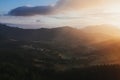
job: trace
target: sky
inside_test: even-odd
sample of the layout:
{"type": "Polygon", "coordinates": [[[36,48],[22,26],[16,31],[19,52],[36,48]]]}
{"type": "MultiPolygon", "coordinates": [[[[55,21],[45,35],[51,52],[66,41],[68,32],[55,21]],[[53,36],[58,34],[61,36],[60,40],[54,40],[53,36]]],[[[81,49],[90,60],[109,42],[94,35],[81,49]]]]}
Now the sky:
{"type": "Polygon", "coordinates": [[[78,28],[81,28],[86,26],[97,25],[106,24],[113,25],[119,27],[120,27],[120,0],[0,0],[0,23],[4,23],[12,26],[24,28],[39,28],[43,27],[48,28],[58,27],[65,26],[70,26],[78,28]]]}
{"type": "Polygon", "coordinates": [[[8,11],[17,7],[30,5],[33,6],[46,5],[53,4],[58,0],[0,0],[0,9],[1,7],[0,11],[3,12],[8,12],[8,11]]]}

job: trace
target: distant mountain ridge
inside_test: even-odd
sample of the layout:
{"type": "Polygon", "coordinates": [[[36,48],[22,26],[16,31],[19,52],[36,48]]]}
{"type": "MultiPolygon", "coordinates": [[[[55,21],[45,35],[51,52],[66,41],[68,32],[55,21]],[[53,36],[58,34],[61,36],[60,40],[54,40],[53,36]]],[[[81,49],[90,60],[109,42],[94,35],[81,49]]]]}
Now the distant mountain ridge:
{"type": "MultiPolygon", "coordinates": [[[[2,40],[4,43],[3,46],[1,45],[1,51],[5,46],[5,50],[6,49],[9,49],[9,45],[10,46],[16,47],[16,43],[19,50],[21,48],[26,50],[27,49],[28,51],[32,49],[33,50],[42,52],[45,48],[46,52],[43,51],[44,53],[48,53],[46,58],[52,58],[56,57],[56,56],[51,56],[51,54],[48,54],[49,50],[54,52],[55,54],[57,50],[57,55],[58,56],[66,59],[66,58],[68,59],[72,57],[73,57],[72,60],[75,56],[75,60],[79,60],[77,61],[80,62],[80,65],[86,65],[105,64],[110,64],[119,63],[120,54],[120,30],[115,27],[111,26],[103,25],[87,27],[80,29],[72,28],[67,26],[65,27],[54,28],[48,29],[49,28],[33,29],[24,29],[11,27],[1,24],[0,25],[0,36],[1,44],[2,44],[2,40]],[[5,42],[3,41],[7,41],[5,42]],[[7,44],[7,48],[6,47],[7,44]],[[15,46],[14,45],[15,43],[15,46]]],[[[13,49],[14,52],[14,48],[13,49]]]]}
{"type": "Polygon", "coordinates": [[[109,26],[105,25],[94,26],[90,27],[86,27],[82,29],[77,29],[70,27],[66,27],[68,26],[64,27],[55,28],[47,29],[49,28],[33,29],[25,29],[10,27],[3,24],[0,24],[0,35],[5,37],[7,39],[21,40],[24,41],[45,41],[62,42],[70,42],[68,41],[77,42],[75,41],[80,42],[82,42],[95,43],[107,40],[114,38],[119,38],[120,36],[120,30],[114,27],[109,26]]]}

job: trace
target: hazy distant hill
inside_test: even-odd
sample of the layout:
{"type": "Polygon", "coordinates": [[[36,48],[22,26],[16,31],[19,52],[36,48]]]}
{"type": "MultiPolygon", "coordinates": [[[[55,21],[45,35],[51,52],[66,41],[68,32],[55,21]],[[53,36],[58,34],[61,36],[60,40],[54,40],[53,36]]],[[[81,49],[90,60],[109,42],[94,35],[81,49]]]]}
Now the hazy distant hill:
{"type": "MultiPolygon", "coordinates": [[[[38,53],[37,57],[39,53],[39,50],[47,50],[48,52],[45,52],[47,56],[47,58],[51,59],[52,62],[54,57],[58,58],[58,60],[62,59],[63,59],[63,61],[67,59],[68,63],[72,63],[68,61],[70,60],[74,63],[78,65],[88,65],[113,63],[119,63],[119,61],[118,61],[120,57],[119,52],[120,54],[120,31],[118,28],[111,26],[106,25],[92,26],[86,27],[81,29],[77,29],[70,27],[63,27],[47,29],[48,28],[34,29],[24,29],[11,27],[1,24],[0,25],[0,37],[1,43],[0,49],[11,49],[13,46],[13,51],[16,47],[20,53],[21,49],[21,45],[23,49],[33,50],[35,50],[35,52],[34,51],[30,54],[35,53],[38,53]],[[52,53],[55,53],[56,55],[51,54],[52,51],[52,53]],[[6,41],[8,42],[3,42],[6,41]],[[38,52],[36,52],[37,50],[38,52]]],[[[35,56],[36,56],[36,54],[34,54],[35,56]]],[[[38,59],[37,59],[38,61],[40,60],[38,59]]],[[[56,60],[57,62],[57,59],[55,59],[56,60]]],[[[24,50],[23,51],[24,54],[24,50]]]]}
{"type": "Polygon", "coordinates": [[[114,27],[105,25],[96,26],[86,27],[82,29],[77,29],[69,27],[62,27],[49,29],[45,28],[37,29],[25,29],[15,28],[4,25],[1,24],[0,27],[0,35],[3,36],[8,39],[20,40],[27,41],[43,41],[64,42],[62,43],[66,42],[70,42],[72,41],[73,43],[77,41],[77,42],[81,42],[85,41],[83,42],[93,43],[106,40],[112,39],[118,37],[116,38],[120,37],[120,30],[114,27]]]}

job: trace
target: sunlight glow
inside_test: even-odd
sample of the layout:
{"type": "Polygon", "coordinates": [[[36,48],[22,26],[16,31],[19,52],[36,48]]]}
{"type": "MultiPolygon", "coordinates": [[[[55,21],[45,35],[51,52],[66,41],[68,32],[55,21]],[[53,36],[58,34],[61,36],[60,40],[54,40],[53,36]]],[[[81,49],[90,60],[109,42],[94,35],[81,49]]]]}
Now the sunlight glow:
{"type": "Polygon", "coordinates": [[[106,12],[116,13],[120,13],[120,5],[118,4],[113,4],[115,5],[110,5],[105,8],[106,12]]]}

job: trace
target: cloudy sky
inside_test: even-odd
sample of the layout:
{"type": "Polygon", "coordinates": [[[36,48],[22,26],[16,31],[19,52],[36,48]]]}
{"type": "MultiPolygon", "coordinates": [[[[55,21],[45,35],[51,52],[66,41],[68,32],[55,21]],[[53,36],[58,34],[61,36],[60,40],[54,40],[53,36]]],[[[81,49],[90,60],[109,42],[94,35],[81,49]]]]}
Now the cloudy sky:
{"type": "Polygon", "coordinates": [[[27,28],[36,28],[47,27],[49,28],[54,27],[67,26],[71,26],[79,28],[86,26],[92,25],[111,24],[119,27],[120,25],[120,0],[0,0],[0,23],[5,23],[16,27],[27,28]]]}

